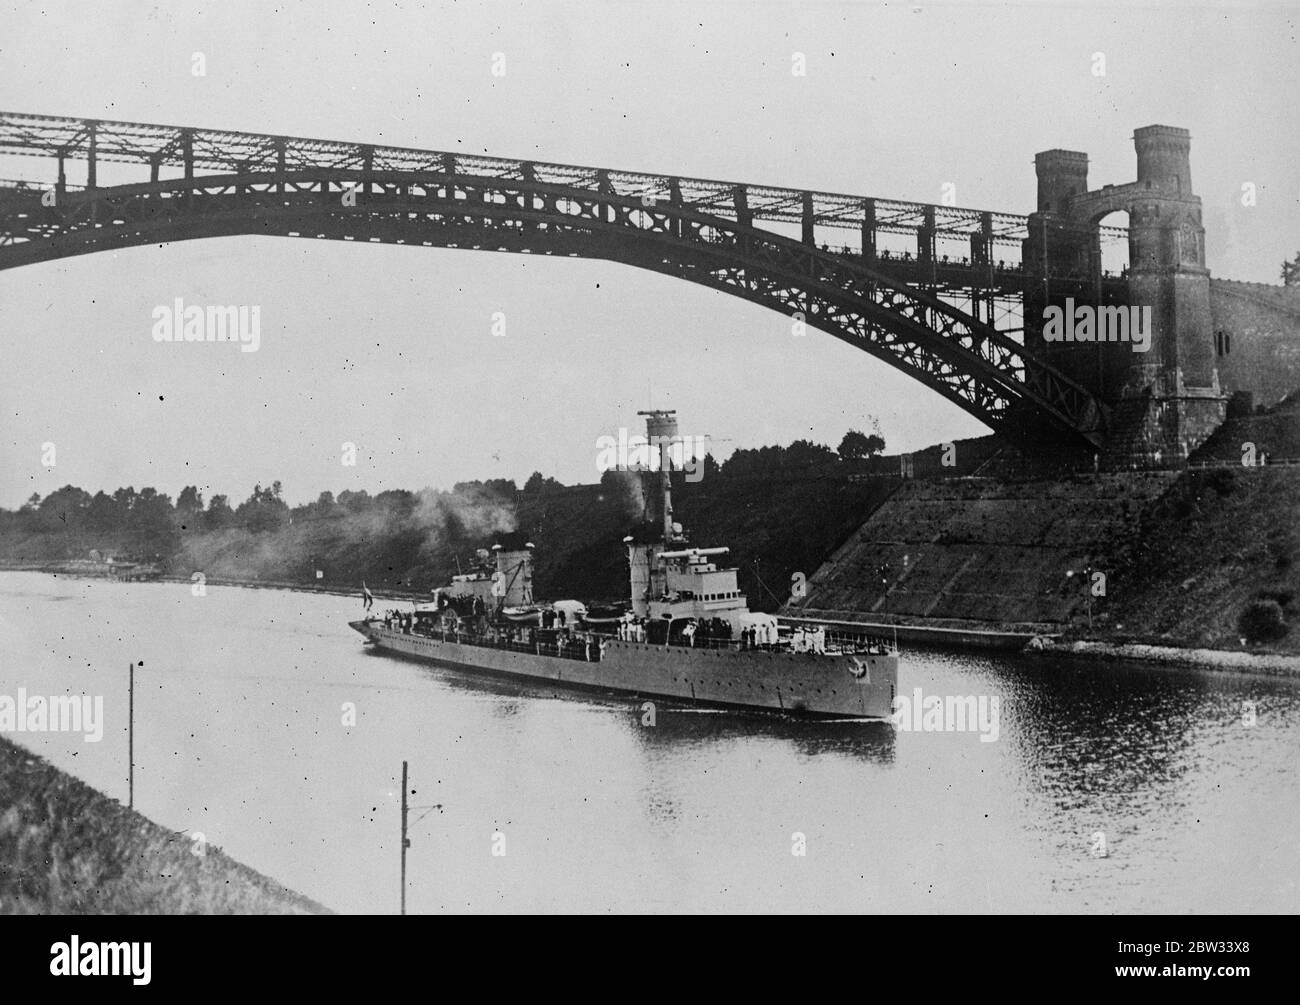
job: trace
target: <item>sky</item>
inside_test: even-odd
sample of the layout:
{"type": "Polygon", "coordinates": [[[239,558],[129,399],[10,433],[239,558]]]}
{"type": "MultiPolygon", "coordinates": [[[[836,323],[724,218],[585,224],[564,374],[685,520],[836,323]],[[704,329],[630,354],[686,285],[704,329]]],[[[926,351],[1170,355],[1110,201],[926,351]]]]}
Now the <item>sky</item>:
{"type": "MultiPolygon", "coordinates": [[[[1300,251],[1300,53],[1296,5],[1089,4],[631,3],[137,3],[105,1],[80,4],[0,4],[0,109],[197,126],[480,153],[932,202],[953,184],[958,205],[1027,215],[1035,204],[1034,153],[1058,147],[1088,152],[1091,187],[1134,180],[1133,129],[1158,122],[1192,131],[1192,184],[1204,202],[1208,266],[1217,277],[1276,283],[1281,262],[1300,251]],[[806,76],[793,75],[794,53],[804,54],[806,76]]],[[[834,446],[847,429],[878,426],[892,452],[987,432],[978,421],[894,368],[821,332],[794,339],[788,318],[723,294],[614,263],[278,238],[223,238],[109,252],[0,272],[0,507],[70,483],[92,490],[152,486],[174,497],[188,483],[242,501],[256,484],[280,480],[291,504],[328,491],[441,488],[473,478],[526,478],[535,469],[568,483],[595,481],[598,438],[639,429],[638,408],[676,408],[683,434],[708,437],[714,454],[805,437],[834,446]],[[155,306],[194,303],[259,306],[262,338],[257,353],[228,344],[157,343],[151,336],[155,306]],[[491,334],[495,314],[507,319],[504,338],[491,334]]],[[[0,158],[0,177],[44,178],[42,161],[0,158]]]]}

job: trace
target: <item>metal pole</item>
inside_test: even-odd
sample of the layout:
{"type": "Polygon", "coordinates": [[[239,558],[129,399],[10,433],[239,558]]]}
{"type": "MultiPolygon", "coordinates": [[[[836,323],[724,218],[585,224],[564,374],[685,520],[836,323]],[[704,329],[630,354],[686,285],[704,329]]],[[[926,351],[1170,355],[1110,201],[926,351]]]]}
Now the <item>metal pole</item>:
{"type": "Polygon", "coordinates": [[[408,813],[407,787],[408,771],[408,762],[403,760],[402,767],[401,819],[401,848],[400,852],[401,864],[401,906],[400,913],[405,916],[406,910],[406,855],[409,842],[407,835],[408,813]]]}
{"type": "Polygon", "coordinates": [[[133,742],[134,720],[133,716],[134,696],[134,661],[129,666],[129,697],[128,730],[129,790],[129,797],[128,808],[133,810],[134,773],[133,742]]]}

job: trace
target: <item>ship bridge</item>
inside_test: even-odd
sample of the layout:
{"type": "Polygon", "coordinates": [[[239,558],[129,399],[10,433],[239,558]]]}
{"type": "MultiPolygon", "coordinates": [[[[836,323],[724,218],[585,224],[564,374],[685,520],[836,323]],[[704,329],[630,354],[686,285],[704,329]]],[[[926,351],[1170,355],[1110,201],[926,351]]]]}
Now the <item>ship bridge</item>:
{"type": "Polygon", "coordinates": [[[746,601],[738,586],[736,568],[720,568],[708,559],[728,553],[726,546],[661,552],[658,557],[664,565],[664,594],[675,602],[691,601],[702,614],[712,615],[720,611],[744,608],[746,601]]]}

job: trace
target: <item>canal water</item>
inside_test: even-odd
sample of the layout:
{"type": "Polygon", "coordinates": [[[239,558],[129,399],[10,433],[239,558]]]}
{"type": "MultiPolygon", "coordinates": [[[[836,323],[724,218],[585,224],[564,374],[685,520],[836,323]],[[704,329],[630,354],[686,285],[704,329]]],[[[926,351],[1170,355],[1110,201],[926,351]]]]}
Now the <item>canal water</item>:
{"type": "Polygon", "coordinates": [[[410,761],[412,800],[407,910],[437,911],[1295,912],[1300,906],[1296,837],[1300,830],[1300,685],[1264,677],[904,651],[899,693],[998,699],[997,732],[905,730],[895,724],[810,721],[657,705],[652,718],[631,700],[554,694],[551,689],[497,682],[370,652],[345,622],[361,613],[357,598],[211,586],[198,598],[188,585],[71,580],[34,573],[0,573],[0,695],[103,695],[106,729],[98,744],[61,732],[9,736],[123,802],[127,793],[127,667],[136,663],[136,807],[160,825],[203,837],[241,861],[339,912],[396,912],[399,901],[399,780],[402,760],[410,761]]]}

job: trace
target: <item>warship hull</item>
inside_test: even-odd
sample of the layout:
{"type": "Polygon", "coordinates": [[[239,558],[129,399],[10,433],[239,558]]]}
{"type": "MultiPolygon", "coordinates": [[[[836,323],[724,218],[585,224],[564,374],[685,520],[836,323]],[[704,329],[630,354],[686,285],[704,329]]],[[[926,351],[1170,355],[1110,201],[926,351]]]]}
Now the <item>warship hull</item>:
{"type": "Polygon", "coordinates": [[[444,633],[413,633],[387,627],[382,621],[349,621],[350,626],[380,649],[468,671],[540,681],[577,689],[595,689],[641,697],[658,697],[699,704],[826,716],[882,719],[890,716],[897,682],[897,653],[814,654],[760,649],[711,648],[647,644],[611,638],[581,649],[579,656],[546,654],[547,645],[504,645],[471,641],[467,636],[444,633]]]}

